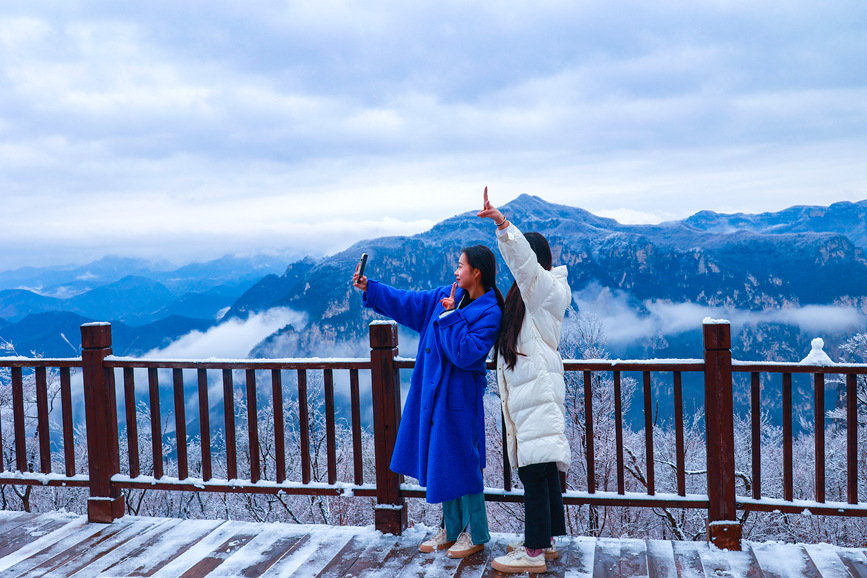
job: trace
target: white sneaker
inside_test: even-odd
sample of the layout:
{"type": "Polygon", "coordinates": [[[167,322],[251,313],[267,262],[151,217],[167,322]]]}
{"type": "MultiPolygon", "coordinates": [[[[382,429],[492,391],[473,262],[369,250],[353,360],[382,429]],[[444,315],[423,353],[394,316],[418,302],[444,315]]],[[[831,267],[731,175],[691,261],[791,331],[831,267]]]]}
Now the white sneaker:
{"type": "MultiPolygon", "coordinates": [[[[553,539],[552,540],[552,544],[549,548],[545,548],[544,551],[545,559],[548,560],[558,559],[558,554],[553,539]]],[[[508,544],[506,549],[507,553],[509,553],[524,547],[523,541],[519,541],[508,544]]]]}
{"type": "Polygon", "coordinates": [[[547,571],[546,559],[544,553],[534,557],[529,556],[525,548],[522,546],[505,555],[495,558],[492,562],[493,569],[506,573],[543,573],[547,571]]]}
{"type": "Polygon", "coordinates": [[[453,546],[450,547],[447,552],[447,556],[451,558],[464,558],[484,549],[484,544],[479,544],[477,545],[473,543],[470,534],[462,532],[453,546]]]}
{"type": "Polygon", "coordinates": [[[425,553],[429,553],[448,548],[456,542],[447,540],[447,534],[445,529],[441,527],[433,537],[424,542],[419,546],[419,550],[425,553]]]}

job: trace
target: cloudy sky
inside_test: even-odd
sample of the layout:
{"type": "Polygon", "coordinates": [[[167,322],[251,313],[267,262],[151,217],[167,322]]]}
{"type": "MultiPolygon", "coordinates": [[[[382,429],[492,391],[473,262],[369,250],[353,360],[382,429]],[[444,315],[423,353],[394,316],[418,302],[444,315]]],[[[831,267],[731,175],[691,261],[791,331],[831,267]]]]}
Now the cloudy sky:
{"type": "Polygon", "coordinates": [[[682,218],[701,209],[754,212],[867,198],[867,6],[862,0],[749,2],[728,0],[569,2],[407,1],[152,0],[148,2],[13,0],[0,4],[0,268],[86,261],[108,254],[167,258],[178,263],[230,253],[295,248],[318,254],[338,250],[361,238],[420,232],[443,218],[474,208],[485,184],[500,205],[524,192],[631,223],[682,218]]]}

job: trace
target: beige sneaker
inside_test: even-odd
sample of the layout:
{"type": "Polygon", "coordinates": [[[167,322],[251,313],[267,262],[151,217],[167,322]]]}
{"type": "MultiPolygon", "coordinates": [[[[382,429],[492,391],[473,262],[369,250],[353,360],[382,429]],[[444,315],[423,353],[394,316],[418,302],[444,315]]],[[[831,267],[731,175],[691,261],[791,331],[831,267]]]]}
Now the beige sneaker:
{"type": "MultiPolygon", "coordinates": [[[[553,539],[551,547],[544,549],[545,560],[553,560],[558,558],[558,553],[555,545],[553,539]]],[[[506,549],[507,553],[512,552],[524,547],[523,541],[508,544],[506,549]]]]}
{"type": "Polygon", "coordinates": [[[424,542],[419,546],[419,550],[424,553],[429,553],[445,549],[450,547],[456,542],[447,540],[447,534],[445,529],[441,527],[433,537],[424,542]]]}
{"type": "Polygon", "coordinates": [[[447,552],[447,556],[451,558],[464,558],[484,549],[484,544],[473,544],[470,534],[462,532],[453,546],[450,547],[447,552]]]}
{"type": "Polygon", "coordinates": [[[529,556],[525,548],[521,546],[516,549],[503,556],[495,558],[492,562],[493,569],[506,573],[543,573],[547,571],[545,555],[541,554],[535,557],[529,556]]]}

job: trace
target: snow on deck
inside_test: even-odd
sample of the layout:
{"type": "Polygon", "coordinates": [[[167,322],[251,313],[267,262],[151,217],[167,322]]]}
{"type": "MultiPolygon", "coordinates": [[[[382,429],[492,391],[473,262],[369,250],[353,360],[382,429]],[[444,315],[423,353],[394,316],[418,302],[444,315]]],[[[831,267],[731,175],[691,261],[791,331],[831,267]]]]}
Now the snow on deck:
{"type": "MultiPolygon", "coordinates": [[[[83,516],[62,513],[36,514],[0,511],[0,577],[13,576],[260,576],[399,576],[403,577],[504,576],[490,568],[490,559],[504,553],[506,545],[519,537],[508,534],[495,534],[484,551],[459,561],[447,558],[444,553],[421,554],[417,547],[432,531],[422,525],[409,529],[401,536],[384,535],[370,528],[206,520],[187,520],[126,516],[110,524],[89,524],[83,516]]],[[[685,576],[776,576],[780,577],[823,576],[867,576],[867,551],[821,544],[813,545],[744,542],[744,552],[725,552],[702,542],[677,542],[572,536],[558,539],[559,559],[548,562],[548,576],[571,578],[598,576],[640,576],[674,578],[685,576]]]]}

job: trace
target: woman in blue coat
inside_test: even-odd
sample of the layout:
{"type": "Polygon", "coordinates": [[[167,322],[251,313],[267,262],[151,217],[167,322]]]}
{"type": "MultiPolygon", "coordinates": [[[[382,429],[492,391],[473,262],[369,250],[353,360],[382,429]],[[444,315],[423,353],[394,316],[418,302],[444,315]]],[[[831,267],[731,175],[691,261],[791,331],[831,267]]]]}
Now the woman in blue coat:
{"type": "Polygon", "coordinates": [[[496,260],[489,247],[478,245],[463,249],[455,274],[456,283],[429,291],[399,290],[354,274],[354,286],[364,291],[363,305],[418,332],[420,336],[418,352],[390,466],[393,471],[417,479],[426,489],[426,500],[431,503],[442,503],[444,523],[435,536],[420,546],[421,551],[430,552],[447,548],[449,557],[460,558],[479,551],[490,538],[484,500],[482,471],[485,461],[483,394],[486,387],[486,358],[497,340],[503,303],[502,295],[496,286],[496,260]]]}

